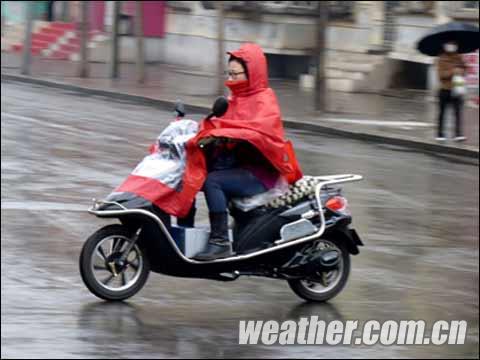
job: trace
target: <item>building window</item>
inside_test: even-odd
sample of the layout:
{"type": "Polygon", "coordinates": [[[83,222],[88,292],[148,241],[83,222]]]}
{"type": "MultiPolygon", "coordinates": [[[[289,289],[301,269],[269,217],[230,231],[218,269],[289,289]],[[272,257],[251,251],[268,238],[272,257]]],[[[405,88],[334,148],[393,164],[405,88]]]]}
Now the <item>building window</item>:
{"type": "Polygon", "coordinates": [[[412,15],[415,14],[425,14],[430,15],[434,13],[435,7],[435,1],[388,1],[391,3],[395,13],[398,14],[412,15]]]}
{"type": "Polygon", "coordinates": [[[463,8],[466,9],[479,9],[479,1],[464,1],[460,2],[463,3],[463,8]]]}
{"type": "MultiPolygon", "coordinates": [[[[263,14],[277,14],[290,15],[313,16],[317,16],[318,1],[225,1],[225,10],[244,12],[250,12],[254,11],[263,14]]],[[[354,20],[354,1],[329,1],[329,19],[334,20],[354,20]]],[[[201,5],[206,9],[215,9],[216,5],[216,1],[200,1],[201,5]]],[[[170,2],[168,3],[178,3],[180,2],[170,2]]]]}
{"type": "Polygon", "coordinates": [[[449,1],[447,9],[449,16],[455,19],[460,20],[474,20],[478,21],[479,17],[479,1],[449,1]]]}

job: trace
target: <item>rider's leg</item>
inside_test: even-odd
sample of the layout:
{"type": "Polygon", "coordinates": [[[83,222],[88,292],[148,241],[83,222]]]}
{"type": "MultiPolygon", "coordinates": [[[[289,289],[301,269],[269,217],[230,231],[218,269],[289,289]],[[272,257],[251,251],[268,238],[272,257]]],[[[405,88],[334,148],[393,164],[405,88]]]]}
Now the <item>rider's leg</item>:
{"type": "Polygon", "coordinates": [[[203,187],[209,211],[214,212],[226,212],[229,199],[236,197],[249,197],[266,191],[267,190],[261,181],[249,171],[245,169],[238,168],[236,169],[222,170],[209,173],[203,187]]]}
{"type": "Polygon", "coordinates": [[[217,258],[232,256],[232,250],[228,235],[228,217],[227,208],[229,199],[235,197],[246,197],[255,195],[266,191],[264,185],[250,171],[243,169],[229,169],[209,173],[203,187],[209,210],[209,214],[211,229],[209,243],[207,249],[203,252],[195,256],[195,259],[202,260],[211,260],[217,258]]]}

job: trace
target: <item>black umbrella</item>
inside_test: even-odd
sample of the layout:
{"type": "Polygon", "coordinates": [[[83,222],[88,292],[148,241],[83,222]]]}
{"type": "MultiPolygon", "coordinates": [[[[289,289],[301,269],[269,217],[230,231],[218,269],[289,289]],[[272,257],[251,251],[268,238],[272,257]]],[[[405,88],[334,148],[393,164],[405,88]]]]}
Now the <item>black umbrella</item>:
{"type": "Polygon", "coordinates": [[[452,41],[456,42],[458,45],[457,53],[467,53],[472,52],[479,48],[479,43],[478,38],[479,32],[479,28],[473,25],[457,22],[451,22],[436,27],[430,30],[417,44],[417,49],[424,54],[431,56],[437,56],[444,52],[443,47],[445,43],[452,41]]]}

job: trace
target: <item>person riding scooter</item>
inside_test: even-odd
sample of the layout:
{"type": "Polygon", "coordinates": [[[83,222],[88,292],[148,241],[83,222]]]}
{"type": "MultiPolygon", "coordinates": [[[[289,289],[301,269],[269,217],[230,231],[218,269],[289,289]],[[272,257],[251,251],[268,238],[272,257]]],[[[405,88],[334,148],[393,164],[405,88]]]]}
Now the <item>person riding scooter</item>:
{"type": "Polygon", "coordinates": [[[296,159],[291,143],[285,139],[279,106],[273,90],[268,87],[268,72],[266,58],[261,48],[257,44],[248,43],[235,51],[229,52],[229,77],[225,84],[231,91],[226,111],[206,117],[192,135],[190,125],[185,128],[184,136],[193,136],[183,145],[187,156],[174,166],[177,171],[165,173],[164,165],[155,166],[162,153],[158,153],[158,146],[151,146],[151,155],[147,157],[119,187],[115,189],[115,193],[132,193],[151,202],[166,214],[177,217],[177,224],[193,226],[194,202],[197,193],[203,189],[207,200],[211,229],[207,250],[197,255],[196,259],[205,260],[232,256],[232,250],[228,235],[228,220],[227,205],[230,199],[252,196],[266,191],[271,188],[277,179],[282,175],[291,185],[303,176],[296,159]]]}
{"type": "MultiPolygon", "coordinates": [[[[232,247],[228,235],[228,200],[238,197],[249,197],[267,191],[273,187],[282,172],[285,140],[279,107],[273,90],[268,87],[268,72],[266,58],[261,48],[255,44],[246,44],[239,49],[229,53],[228,72],[228,79],[225,84],[232,91],[227,112],[222,117],[204,121],[201,126],[201,130],[197,138],[202,138],[204,144],[214,138],[206,152],[208,172],[203,188],[208,206],[211,231],[207,249],[195,257],[196,260],[208,260],[232,256],[232,247]],[[205,137],[205,132],[210,132],[210,137],[205,137]],[[262,145],[258,149],[255,145],[262,145]]],[[[296,173],[301,173],[296,164],[296,173]]]]}
{"type": "Polygon", "coordinates": [[[256,276],[287,281],[294,293],[308,301],[322,302],[330,300],[344,288],[350,271],[350,255],[356,255],[363,244],[355,230],[350,227],[352,217],[347,202],[337,184],[362,180],[362,175],[346,174],[315,176],[302,176],[291,143],[285,140],[280,112],[275,95],[268,85],[266,60],[261,48],[249,43],[230,54],[228,85],[232,93],[230,98],[220,97],[216,100],[209,115],[200,123],[183,117],[187,114],[179,101],[175,107],[176,118],[160,133],[149,152],[121,184],[103,200],[95,200],[88,212],[100,218],[118,219],[120,223],[103,226],[90,236],[83,245],[79,260],[80,276],[91,293],[106,301],[122,301],[137,294],[147,281],[150,272],[185,278],[196,278],[228,282],[243,276],[256,276]],[[193,227],[193,218],[184,219],[196,209],[193,205],[197,193],[204,189],[211,217],[211,232],[202,227],[182,228],[185,223],[193,227]],[[232,254],[227,234],[227,203],[231,200],[228,208],[236,221],[232,231],[236,254],[232,254]],[[183,221],[180,227],[171,225],[171,216],[183,221]],[[264,194],[242,198],[269,189],[277,179],[275,186],[264,194]]]}

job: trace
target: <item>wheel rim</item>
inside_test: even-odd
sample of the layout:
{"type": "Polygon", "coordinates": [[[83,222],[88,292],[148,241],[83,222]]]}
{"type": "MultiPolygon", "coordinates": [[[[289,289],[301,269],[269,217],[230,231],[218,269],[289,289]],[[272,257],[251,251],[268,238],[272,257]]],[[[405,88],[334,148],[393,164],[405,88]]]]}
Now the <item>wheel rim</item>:
{"type": "Polygon", "coordinates": [[[131,240],[127,237],[119,235],[112,235],[101,240],[97,245],[92,253],[90,261],[91,271],[96,282],[104,289],[115,292],[121,292],[133,286],[139,280],[143,267],[143,258],[140,250],[136,244],[129,253],[125,261],[126,265],[121,270],[114,264],[114,260],[119,258],[126,249],[127,245],[131,240]]]}
{"type": "MultiPolygon", "coordinates": [[[[318,281],[313,279],[303,280],[300,281],[303,287],[312,292],[316,294],[321,294],[326,293],[330,291],[338,285],[343,275],[344,271],[344,262],[342,254],[340,257],[339,263],[336,269],[326,272],[318,272],[318,281]]],[[[341,255],[342,252],[335,244],[330,241],[326,240],[320,240],[317,244],[317,250],[332,249],[336,249],[341,255]]]]}

